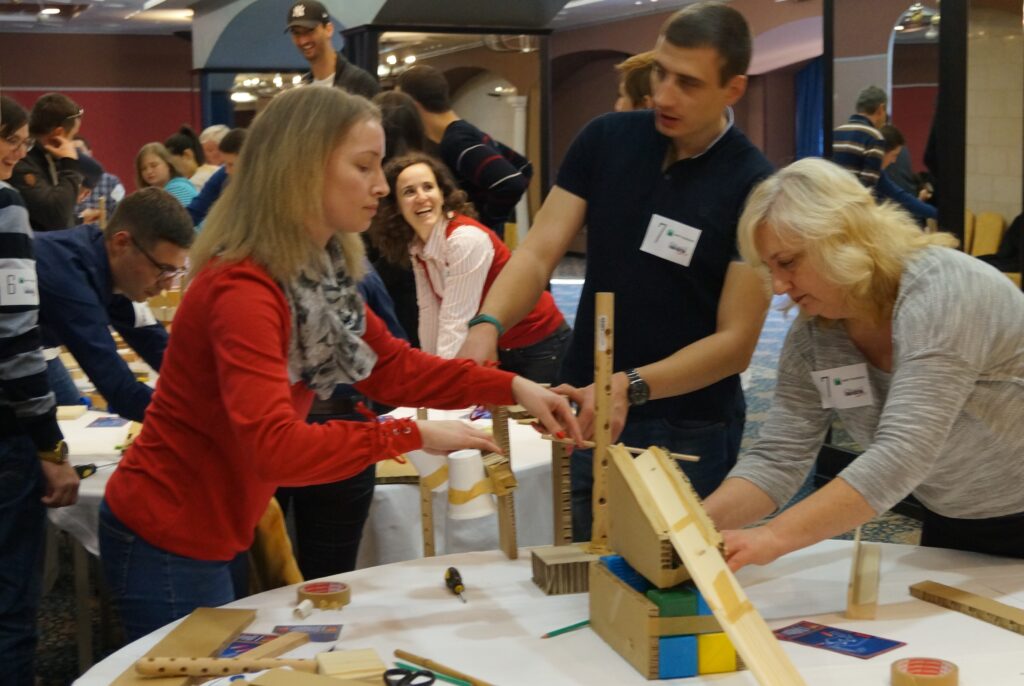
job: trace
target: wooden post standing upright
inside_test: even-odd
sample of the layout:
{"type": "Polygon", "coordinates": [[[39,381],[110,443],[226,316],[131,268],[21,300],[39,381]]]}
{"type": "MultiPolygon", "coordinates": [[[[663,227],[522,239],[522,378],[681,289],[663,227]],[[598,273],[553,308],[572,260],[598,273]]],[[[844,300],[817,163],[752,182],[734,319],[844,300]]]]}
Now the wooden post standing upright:
{"type": "Polygon", "coordinates": [[[569,444],[551,441],[552,464],[553,526],[554,546],[565,546],[572,543],[572,525],[570,472],[571,458],[573,451],[573,446],[569,444]]]}
{"type": "Polygon", "coordinates": [[[611,440],[611,382],[614,347],[614,293],[601,292],[596,294],[596,314],[594,364],[595,371],[594,394],[595,408],[593,462],[592,509],[592,536],[588,552],[598,555],[608,554],[607,486],[608,450],[611,440]]]}
{"type": "Polygon", "coordinates": [[[514,496],[514,489],[517,483],[511,468],[511,447],[508,408],[503,406],[490,407],[492,418],[492,434],[504,457],[494,456],[499,459],[485,459],[485,467],[492,482],[496,497],[499,522],[499,535],[500,547],[509,559],[518,559],[518,551],[514,496]]]}

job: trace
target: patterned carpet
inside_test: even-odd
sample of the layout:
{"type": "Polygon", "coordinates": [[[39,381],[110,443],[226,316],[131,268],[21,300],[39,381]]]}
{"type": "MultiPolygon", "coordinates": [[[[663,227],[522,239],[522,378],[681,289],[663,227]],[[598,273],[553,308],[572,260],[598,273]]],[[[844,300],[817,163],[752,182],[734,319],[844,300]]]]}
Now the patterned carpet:
{"type": "MultiPolygon", "coordinates": [[[[78,676],[74,625],[74,600],[69,547],[65,544],[59,547],[59,575],[53,589],[43,599],[39,622],[41,638],[37,656],[38,686],[67,686],[78,676]]],[[[748,411],[743,446],[748,445],[756,436],[769,411],[775,382],[778,356],[791,320],[773,304],[744,382],[748,411]]],[[[887,513],[862,527],[862,540],[898,543],[917,543],[920,535],[919,522],[894,513],[887,513]]],[[[568,258],[560,268],[552,285],[552,292],[557,304],[571,325],[573,321],[580,296],[584,261],[580,258],[568,258]]],[[[850,438],[839,428],[835,433],[837,443],[856,450],[850,438]]],[[[94,610],[92,620],[93,642],[100,643],[98,611],[94,610]]],[[[809,480],[792,502],[798,501],[814,491],[809,480]]],[[[99,659],[117,646],[96,646],[96,658],[99,659]]],[[[852,538],[852,533],[838,538],[852,538]]]]}

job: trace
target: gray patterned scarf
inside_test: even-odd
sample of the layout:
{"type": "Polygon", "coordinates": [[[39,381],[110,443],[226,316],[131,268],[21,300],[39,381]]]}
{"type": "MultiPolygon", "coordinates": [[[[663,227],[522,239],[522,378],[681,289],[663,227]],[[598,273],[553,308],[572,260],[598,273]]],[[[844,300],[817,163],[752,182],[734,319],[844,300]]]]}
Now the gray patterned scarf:
{"type": "Polygon", "coordinates": [[[348,272],[340,242],[333,237],[329,242],[320,264],[308,267],[290,283],[282,285],[292,313],[292,330],[288,359],[289,375],[293,382],[301,379],[322,399],[329,398],[338,384],[355,383],[369,376],[378,356],[362,338],[366,330],[365,305],[355,282],[348,272]]]}

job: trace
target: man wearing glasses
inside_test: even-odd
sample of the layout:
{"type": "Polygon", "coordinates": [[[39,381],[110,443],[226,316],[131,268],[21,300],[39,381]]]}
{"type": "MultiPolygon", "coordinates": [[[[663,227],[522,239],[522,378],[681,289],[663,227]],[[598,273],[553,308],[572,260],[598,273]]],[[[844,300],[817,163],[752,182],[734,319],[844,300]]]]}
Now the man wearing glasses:
{"type": "Polygon", "coordinates": [[[67,230],[36,234],[35,246],[40,297],[39,323],[45,345],[65,345],[108,404],[110,411],[132,420],[141,421],[152,395],[152,388],[138,381],[118,352],[110,330],[111,326],[153,369],[159,371],[169,335],[144,304],[146,299],[160,293],[185,271],[186,258],[195,234],[191,219],[179,202],[164,190],[152,186],[129,195],[119,205],[103,231],[97,225],[83,225],[67,230]]]}
{"type": "Polygon", "coordinates": [[[29,134],[35,140],[29,142],[27,154],[15,167],[11,183],[21,194],[29,213],[30,224],[35,232],[69,228],[75,225],[75,209],[83,178],[80,168],[78,151],[72,142],[80,127],[84,110],[65,95],[58,93],[48,93],[39,98],[32,109],[29,122],[29,134]]]}

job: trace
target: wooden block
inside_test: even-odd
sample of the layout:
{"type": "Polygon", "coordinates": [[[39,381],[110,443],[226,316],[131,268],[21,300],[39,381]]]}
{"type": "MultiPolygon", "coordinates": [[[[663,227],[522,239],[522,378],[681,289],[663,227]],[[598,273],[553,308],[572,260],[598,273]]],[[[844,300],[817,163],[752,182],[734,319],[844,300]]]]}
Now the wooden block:
{"type": "Polygon", "coordinates": [[[375,477],[376,484],[415,484],[419,482],[419,474],[411,462],[400,462],[390,459],[381,461],[376,464],[375,477]]]}
{"type": "Polygon", "coordinates": [[[717,633],[723,630],[716,617],[710,614],[681,617],[659,617],[653,625],[652,634],[660,636],[667,636],[685,634],[694,634],[717,633]]]}
{"type": "Polygon", "coordinates": [[[658,674],[659,679],[684,678],[696,676],[698,672],[698,639],[694,636],[672,636],[658,638],[659,665],[658,674]]]}
{"type": "Polygon", "coordinates": [[[309,640],[309,634],[302,632],[292,631],[279,636],[266,643],[249,650],[244,653],[245,657],[254,658],[263,658],[278,657],[308,642],[309,640]]]}
{"type": "Polygon", "coordinates": [[[435,555],[435,543],[433,513],[433,497],[431,488],[421,481],[419,485],[421,514],[421,530],[423,542],[423,551],[424,557],[431,557],[435,555]]]}
{"type": "Polygon", "coordinates": [[[704,674],[723,673],[737,671],[736,651],[728,637],[725,633],[719,632],[697,636],[698,654],[698,674],[704,674]]]}
{"type": "Polygon", "coordinates": [[[619,458],[613,457],[608,469],[609,531],[610,547],[621,555],[651,583],[660,588],[668,588],[676,586],[690,578],[689,574],[676,553],[669,538],[666,523],[647,498],[637,496],[643,489],[633,470],[624,470],[618,463],[619,458]]]}
{"type": "MultiPolygon", "coordinates": [[[[145,657],[203,657],[216,656],[252,622],[256,615],[255,610],[214,608],[198,608],[189,615],[172,631],[146,653],[145,657]]],[[[113,686],[153,686],[154,682],[137,674],[134,663],[113,682],[113,686]]],[[[183,686],[191,681],[189,677],[173,677],[161,679],[158,686],[183,686]]]]}
{"type": "Polygon", "coordinates": [[[673,589],[651,589],[646,592],[647,598],[659,607],[659,617],[685,617],[698,615],[698,594],[696,588],[681,586],[673,589]]]}
{"type": "Polygon", "coordinates": [[[374,649],[361,649],[320,653],[316,657],[318,673],[327,676],[356,680],[365,680],[377,684],[381,683],[386,667],[374,649]]]}
{"type": "MultiPolygon", "coordinates": [[[[364,686],[363,682],[334,678],[292,670],[274,669],[267,672],[251,682],[255,686],[364,686]]],[[[159,682],[149,681],[150,686],[163,686],[163,679],[159,682]]]]}
{"type": "Polygon", "coordinates": [[[566,546],[572,544],[572,510],[570,477],[572,446],[553,442],[551,446],[552,458],[553,529],[555,546],[566,546]]]}
{"type": "Polygon", "coordinates": [[[80,405],[68,405],[58,406],[57,411],[57,418],[59,421],[63,421],[76,419],[84,415],[87,410],[87,406],[79,404],[80,405]]]}
{"type": "Polygon", "coordinates": [[[651,587],[650,583],[641,575],[627,563],[623,557],[618,555],[606,555],[600,557],[600,562],[620,579],[636,591],[642,593],[646,593],[651,587]]]}
{"type": "Polygon", "coordinates": [[[533,581],[546,595],[555,595],[587,592],[589,585],[589,565],[598,557],[583,550],[586,543],[566,546],[555,546],[533,549],[532,554],[533,581]]]}
{"type": "Polygon", "coordinates": [[[860,538],[860,528],[858,527],[856,537],[847,597],[846,617],[852,619],[874,619],[877,611],[879,583],[881,547],[878,543],[861,543],[860,538]]]}
{"type": "Polygon", "coordinates": [[[1007,605],[995,600],[932,581],[923,581],[909,587],[910,593],[915,597],[970,616],[1019,634],[1024,634],[1024,609],[1007,605]]]}
{"type": "Polygon", "coordinates": [[[593,563],[590,568],[590,578],[589,611],[591,628],[623,658],[648,679],[659,678],[658,636],[652,632],[656,625],[658,608],[643,595],[635,591],[619,579],[601,563],[593,563]]]}

